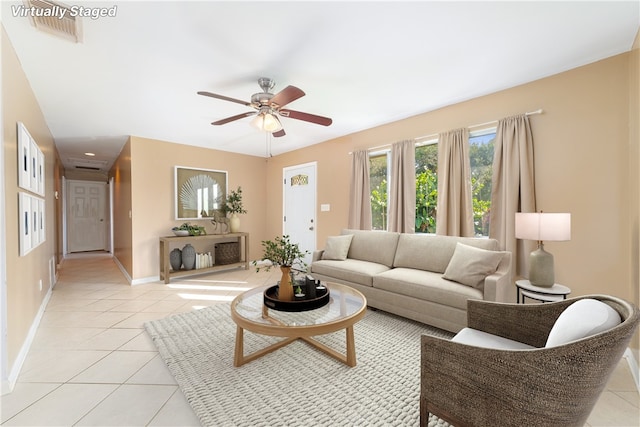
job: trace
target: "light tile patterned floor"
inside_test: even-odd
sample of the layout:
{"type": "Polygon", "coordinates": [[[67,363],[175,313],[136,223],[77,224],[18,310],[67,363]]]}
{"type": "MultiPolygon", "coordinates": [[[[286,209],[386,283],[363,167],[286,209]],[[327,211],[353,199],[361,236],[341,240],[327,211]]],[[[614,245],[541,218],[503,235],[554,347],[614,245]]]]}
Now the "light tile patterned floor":
{"type": "MultiPolygon", "coordinates": [[[[74,256],[64,261],[59,278],[13,392],[0,398],[0,418],[2,425],[13,426],[91,425],[110,426],[199,426],[199,422],[143,329],[143,322],[222,302],[227,302],[248,288],[275,282],[280,271],[256,273],[252,270],[238,270],[175,280],[169,285],[160,282],[130,287],[111,258],[95,254],[91,256],[74,256]]],[[[640,426],[639,397],[626,362],[622,361],[589,419],[589,426],[640,426]]]]}

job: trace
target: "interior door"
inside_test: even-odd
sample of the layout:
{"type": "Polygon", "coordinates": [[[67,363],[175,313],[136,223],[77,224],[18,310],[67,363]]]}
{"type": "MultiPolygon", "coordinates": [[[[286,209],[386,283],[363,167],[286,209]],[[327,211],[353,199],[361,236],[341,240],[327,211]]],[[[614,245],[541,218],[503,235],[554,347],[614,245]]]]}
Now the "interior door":
{"type": "Polygon", "coordinates": [[[102,250],[107,250],[106,239],[107,213],[106,204],[106,183],[101,182],[68,180],[67,217],[67,246],[68,252],[78,252],[102,250]]]}
{"type": "Polygon", "coordinates": [[[305,260],[309,265],[311,261],[311,254],[316,248],[316,163],[314,162],[283,169],[284,181],[283,197],[284,209],[284,217],[283,234],[289,235],[292,243],[297,243],[302,251],[310,251],[305,260]]]}

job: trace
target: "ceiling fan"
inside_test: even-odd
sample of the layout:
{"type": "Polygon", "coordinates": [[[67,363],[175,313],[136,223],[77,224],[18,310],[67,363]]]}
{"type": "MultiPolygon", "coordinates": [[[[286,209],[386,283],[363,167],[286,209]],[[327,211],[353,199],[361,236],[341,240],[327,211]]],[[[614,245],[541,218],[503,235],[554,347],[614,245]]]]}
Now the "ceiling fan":
{"type": "Polygon", "coordinates": [[[258,79],[258,83],[263,92],[253,94],[250,102],[244,101],[205,91],[199,91],[198,94],[236,103],[251,107],[256,110],[225,118],[211,123],[213,125],[221,125],[250,116],[257,115],[252,121],[252,124],[264,131],[271,132],[274,137],[281,137],[286,135],[278,116],[290,118],[309,122],[325,126],[332,125],[332,119],[316,115],[282,108],[291,102],[305,95],[304,91],[294,86],[289,85],[284,89],[276,94],[269,92],[274,88],[275,83],[272,79],[263,77],[258,79]]]}

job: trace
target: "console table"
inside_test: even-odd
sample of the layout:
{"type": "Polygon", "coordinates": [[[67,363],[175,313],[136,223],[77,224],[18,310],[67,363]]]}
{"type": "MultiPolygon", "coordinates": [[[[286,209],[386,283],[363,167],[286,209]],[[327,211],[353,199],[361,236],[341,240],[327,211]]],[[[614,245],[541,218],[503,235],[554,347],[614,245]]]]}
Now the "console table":
{"type": "Polygon", "coordinates": [[[160,237],[159,256],[160,274],[160,278],[166,284],[170,283],[170,278],[189,276],[242,267],[247,270],[249,269],[249,233],[238,232],[238,233],[204,235],[179,237],[173,236],[160,237]],[[187,270],[181,269],[177,271],[172,271],[170,263],[170,252],[175,248],[181,248],[188,243],[192,244],[197,250],[215,253],[215,243],[222,243],[224,242],[238,242],[240,249],[240,258],[238,262],[220,265],[215,264],[211,267],[187,270]]]}

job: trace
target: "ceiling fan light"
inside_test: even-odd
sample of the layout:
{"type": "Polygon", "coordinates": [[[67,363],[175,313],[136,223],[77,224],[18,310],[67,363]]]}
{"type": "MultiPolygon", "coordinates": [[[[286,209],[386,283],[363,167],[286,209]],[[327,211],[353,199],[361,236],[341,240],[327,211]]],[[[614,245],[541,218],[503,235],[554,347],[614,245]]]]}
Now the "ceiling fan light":
{"type": "Polygon", "coordinates": [[[264,118],[263,114],[258,114],[251,120],[250,124],[256,128],[260,130],[265,130],[263,129],[264,123],[264,118]]]}
{"type": "Polygon", "coordinates": [[[268,132],[274,132],[278,131],[282,129],[282,126],[280,122],[274,114],[268,113],[264,115],[263,125],[262,129],[268,132]]]}

